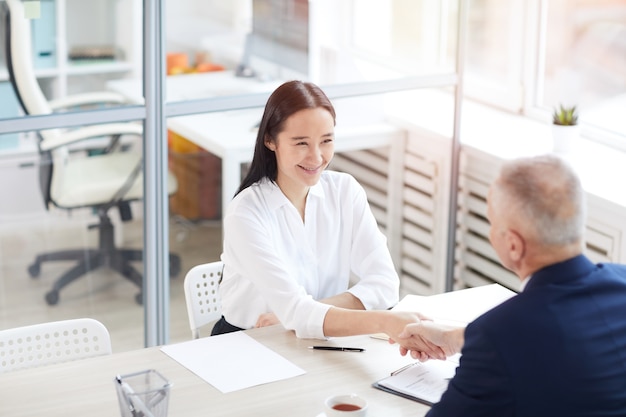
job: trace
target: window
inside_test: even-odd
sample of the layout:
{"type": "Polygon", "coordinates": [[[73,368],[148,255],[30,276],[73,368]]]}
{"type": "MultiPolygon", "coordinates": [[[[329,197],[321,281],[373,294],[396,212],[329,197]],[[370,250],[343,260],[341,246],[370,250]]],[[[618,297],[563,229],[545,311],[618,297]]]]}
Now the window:
{"type": "Polygon", "coordinates": [[[527,1],[469,0],[469,11],[465,76],[465,92],[467,96],[501,108],[536,116],[546,117],[557,104],[578,105],[586,136],[600,140],[612,137],[614,146],[626,147],[626,124],[621,116],[626,110],[626,14],[626,0],[541,0],[527,1]],[[614,139],[621,139],[621,144],[614,139]]]}
{"type": "Polygon", "coordinates": [[[499,0],[469,0],[468,15],[464,74],[465,78],[465,95],[474,99],[517,112],[521,111],[523,98],[522,77],[522,53],[524,49],[524,3],[520,0],[503,1],[499,0]]]}
{"type": "Polygon", "coordinates": [[[454,72],[457,31],[457,1],[423,0],[353,0],[353,18],[351,38],[352,52],[357,58],[356,62],[363,68],[368,68],[373,75],[368,79],[397,77],[449,72],[454,72]]]}
{"type": "Polygon", "coordinates": [[[622,136],[622,140],[626,140],[626,124],[623,117],[626,112],[626,0],[551,0],[544,3],[545,31],[544,66],[539,68],[539,82],[537,92],[537,105],[552,107],[561,103],[578,105],[582,121],[602,130],[608,134],[617,134],[622,136]]]}
{"type": "MultiPolygon", "coordinates": [[[[626,0],[466,0],[468,5],[464,75],[464,93],[466,97],[504,110],[548,121],[554,105],[578,105],[584,136],[626,149],[626,51],[626,0]]],[[[394,73],[398,76],[414,75],[453,70],[458,0],[439,1],[421,0],[352,0],[353,13],[352,40],[352,53],[359,58],[359,64],[378,69],[377,74],[394,73]]]]}

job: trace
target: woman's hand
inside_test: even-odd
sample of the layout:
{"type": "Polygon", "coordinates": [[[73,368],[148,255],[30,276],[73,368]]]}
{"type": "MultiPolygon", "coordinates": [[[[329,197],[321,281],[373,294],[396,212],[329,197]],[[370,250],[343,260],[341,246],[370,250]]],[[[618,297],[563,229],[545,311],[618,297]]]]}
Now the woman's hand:
{"type": "Polygon", "coordinates": [[[410,350],[414,359],[425,361],[429,359],[446,359],[446,352],[437,343],[422,336],[418,333],[409,335],[406,329],[412,326],[418,326],[422,324],[431,322],[429,318],[419,313],[398,311],[396,312],[391,312],[393,326],[388,326],[385,332],[389,337],[389,343],[400,343],[400,353],[405,356],[410,350]],[[410,340],[410,349],[406,346],[410,340]]]}
{"type": "Polygon", "coordinates": [[[280,322],[279,320],[274,313],[265,313],[260,315],[255,325],[256,328],[270,326],[281,323],[280,322]]]}
{"type": "Polygon", "coordinates": [[[394,341],[400,345],[400,354],[404,356],[409,352],[413,358],[422,361],[428,358],[423,349],[425,342],[436,345],[442,349],[446,356],[450,356],[461,351],[464,341],[464,328],[440,324],[435,323],[431,321],[421,321],[420,323],[410,324],[406,326],[403,332],[402,331],[394,341]]]}

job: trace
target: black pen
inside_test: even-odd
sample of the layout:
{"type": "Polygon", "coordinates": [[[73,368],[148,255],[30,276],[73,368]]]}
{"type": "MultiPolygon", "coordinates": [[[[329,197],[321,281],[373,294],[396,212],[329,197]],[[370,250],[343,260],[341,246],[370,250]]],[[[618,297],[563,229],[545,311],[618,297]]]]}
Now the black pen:
{"type": "Polygon", "coordinates": [[[390,373],[392,374],[389,375],[394,376],[402,372],[407,369],[408,369],[413,366],[417,364],[415,363],[411,363],[407,365],[402,367],[402,368],[396,370],[390,373]]]}
{"type": "Polygon", "coordinates": [[[309,346],[309,349],[320,350],[342,351],[351,352],[363,352],[366,350],[363,348],[346,347],[324,346],[309,346]]]}

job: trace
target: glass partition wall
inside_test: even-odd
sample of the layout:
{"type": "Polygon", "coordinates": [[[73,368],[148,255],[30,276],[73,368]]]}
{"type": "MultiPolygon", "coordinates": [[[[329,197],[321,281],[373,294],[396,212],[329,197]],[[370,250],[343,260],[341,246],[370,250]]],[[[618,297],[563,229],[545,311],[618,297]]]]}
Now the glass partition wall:
{"type": "MultiPolygon", "coordinates": [[[[269,93],[283,82],[292,79],[310,80],[322,86],[337,107],[337,154],[332,168],[349,172],[363,182],[382,230],[386,232],[399,270],[412,270],[402,257],[401,195],[421,189],[419,185],[405,183],[403,171],[394,168],[412,142],[405,132],[406,115],[424,108],[422,88],[432,87],[436,97],[455,97],[459,2],[334,0],[143,1],[137,0],[40,0],[40,23],[54,10],[54,32],[59,40],[54,46],[55,62],[49,67],[35,67],[35,77],[47,101],[101,89],[124,98],[110,107],[74,107],[65,113],[24,116],[17,99],[9,112],[0,113],[0,134],[18,138],[16,144],[0,146],[1,157],[20,175],[6,174],[0,185],[13,202],[0,204],[0,272],[0,328],[86,315],[101,320],[110,330],[115,351],[190,339],[183,287],[184,274],[195,265],[219,259],[222,247],[221,217],[252,157],[256,125],[269,93]],[[46,295],[57,276],[73,266],[69,261],[42,264],[37,279],[28,276],[36,253],[73,247],[85,249],[98,245],[97,230],[90,226],[98,219],[97,210],[87,207],[66,210],[51,205],[49,210],[44,209],[39,188],[39,130],[104,124],[130,123],[143,126],[143,139],[136,143],[123,135],[117,145],[124,152],[139,151],[143,157],[141,186],[143,198],[110,209],[116,245],[143,250],[143,259],[131,263],[145,277],[141,304],[134,300],[140,288],[109,268],[98,268],[59,291],[58,303],[48,303],[46,295]],[[88,22],[86,4],[113,15],[94,24],[94,32],[80,41],[88,22]]],[[[455,134],[455,106],[446,111],[443,152],[450,152],[449,141],[455,134]]],[[[69,155],[87,161],[109,148],[105,145],[71,149],[69,155]]],[[[0,88],[11,88],[8,72],[0,68],[0,88]]],[[[37,29],[31,29],[33,47],[38,47],[37,29]]],[[[429,284],[430,291],[443,290],[442,282],[429,284]]],[[[446,266],[440,265],[439,282],[446,266]]],[[[48,55],[34,55],[36,61],[48,55]]]]}
{"type": "Polygon", "coordinates": [[[144,323],[142,286],[144,234],[142,157],[145,146],[142,132],[146,111],[107,90],[106,81],[123,77],[141,77],[141,3],[133,0],[106,1],[46,0],[31,2],[0,0],[0,134],[1,187],[4,203],[0,209],[0,328],[78,317],[93,317],[103,322],[111,332],[116,351],[144,346],[144,323]],[[120,253],[116,248],[130,249],[120,253]]]}

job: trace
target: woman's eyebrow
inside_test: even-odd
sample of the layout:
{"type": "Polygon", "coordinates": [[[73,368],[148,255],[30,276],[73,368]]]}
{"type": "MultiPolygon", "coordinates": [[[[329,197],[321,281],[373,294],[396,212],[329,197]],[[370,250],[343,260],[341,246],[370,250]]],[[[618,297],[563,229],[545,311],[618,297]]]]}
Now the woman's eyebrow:
{"type": "MultiPolygon", "coordinates": [[[[301,136],[294,136],[290,138],[291,140],[295,141],[307,139],[310,139],[310,137],[305,135],[301,136]]],[[[326,133],[321,136],[322,137],[326,138],[327,137],[334,137],[334,132],[328,132],[330,133],[326,133]]]]}

